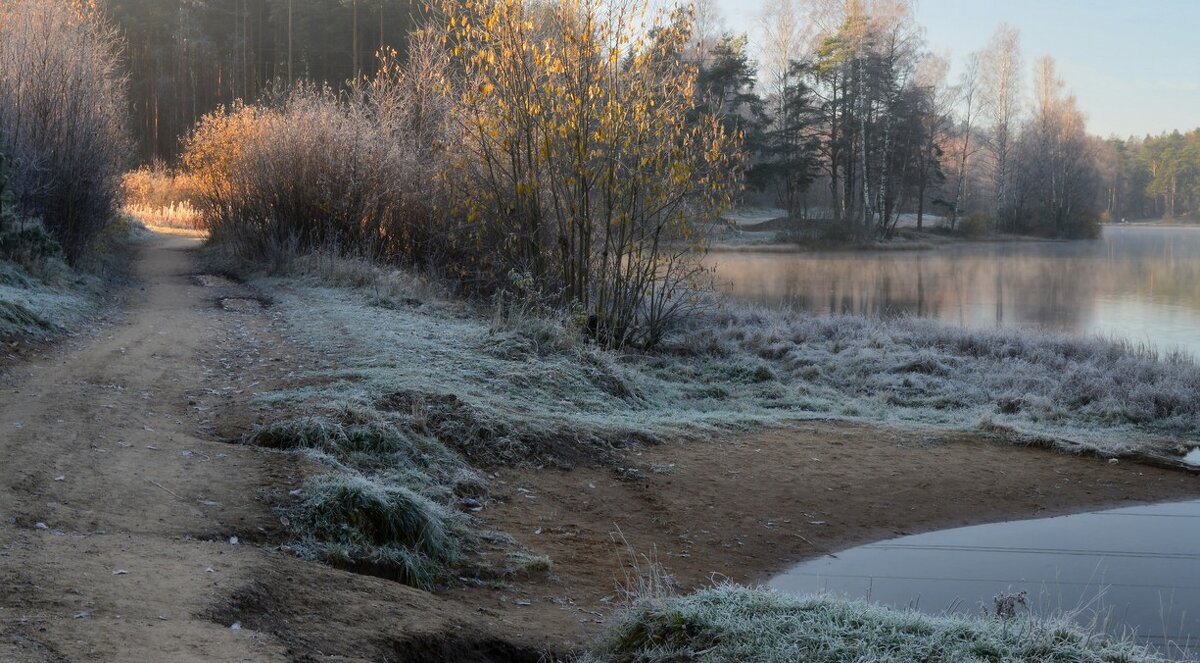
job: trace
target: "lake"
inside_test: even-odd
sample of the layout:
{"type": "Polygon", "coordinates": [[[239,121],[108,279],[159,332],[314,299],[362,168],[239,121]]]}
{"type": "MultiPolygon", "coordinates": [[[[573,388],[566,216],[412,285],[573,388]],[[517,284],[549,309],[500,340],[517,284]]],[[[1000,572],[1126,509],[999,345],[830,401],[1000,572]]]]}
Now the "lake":
{"type": "Polygon", "coordinates": [[[1161,350],[1181,350],[1200,357],[1200,228],[1161,226],[1105,226],[1100,240],[1064,241],[969,242],[925,250],[865,251],[713,251],[708,259],[715,268],[718,288],[734,297],[776,308],[790,308],[822,315],[847,314],[881,317],[914,315],[968,327],[1012,326],[1083,335],[1101,335],[1153,346],[1161,350]]]}

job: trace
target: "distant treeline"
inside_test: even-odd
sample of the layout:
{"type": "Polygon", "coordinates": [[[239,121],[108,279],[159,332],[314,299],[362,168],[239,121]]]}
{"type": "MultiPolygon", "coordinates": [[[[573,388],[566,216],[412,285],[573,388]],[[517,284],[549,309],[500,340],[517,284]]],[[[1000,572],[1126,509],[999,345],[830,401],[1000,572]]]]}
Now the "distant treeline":
{"type": "Polygon", "coordinates": [[[385,48],[403,49],[424,4],[418,0],[101,0],[100,4],[119,27],[128,42],[125,58],[130,78],[130,122],[143,160],[172,158],[180,149],[179,139],[207,112],[238,99],[255,100],[276,80],[319,80],[338,87],[358,75],[374,73],[377,65],[376,52],[385,48]]]}
{"type": "Polygon", "coordinates": [[[1173,132],[1155,137],[1133,138],[1127,140],[1113,139],[1107,141],[1103,169],[1107,183],[1107,210],[1114,220],[1126,219],[1161,218],[1169,219],[1184,218],[1200,219],[1200,128],[1187,133],[1173,132]]]}
{"type": "MultiPolygon", "coordinates": [[[[909,1],[769,0],[763,14],[771,19],[751,38],[721,31],[711,0],[698,1],[687,44],[674,55],[698,67],[694,117],[717,113],[729,130],[744,135],[747,194],[785,208],[795,217],[832,220],[847,236],[889,237],[905,214],[937,217],[938,222],[968,233],[990,230],[1058,236],[1091,236],[1105,218],[1186,217],[1200,211],[1197,133],[1108,141],[1087,133],[1086,119],[1049,57],[1026,63],[1017,30],[1001,25],[989,43],[967,57],[961,75],[950,80],[950,62],[931,52],[909,1]]],[[[345,91],[347,81],[376,74],[379,52],[394,48],[403,56],[414,29],[430,14],[422,0],[101,0],[128,40],[131,122],[142,160],[173,160],[196,121],[218,106],[259,101],[275,82],[309,81],[345,91]]],[[[532,3],[541,12],[560,3],[532,3]]]]}

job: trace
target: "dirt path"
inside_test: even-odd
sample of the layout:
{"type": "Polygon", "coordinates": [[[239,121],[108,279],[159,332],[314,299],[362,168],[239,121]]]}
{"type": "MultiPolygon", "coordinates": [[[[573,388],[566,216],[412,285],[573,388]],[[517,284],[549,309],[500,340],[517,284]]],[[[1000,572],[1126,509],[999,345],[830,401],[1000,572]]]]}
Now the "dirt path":
{"type": "Polygon", "coordinates": [[[195,274],[197,239],[160,234],[141,250],[135,269],[140,282],[117,321],[92,338],[50,351],[47,358],[18,365],[0,377],[0,661],[220,661],[537,660],[537,656],[489,635],[507,630],[507,617],[480,617],[462,604],[394,583],[308,563],[278,549],[287,539],[271,508],[316,468],[299,457],[221,442],[215,431],[248,426],[269,413],[252,408],[250,395],[303,366],[245,289],[217,276],[195,274]]]}
{"type": "Polygon", "coordinates": [[[159,236],[143,249],[136,267],[140,281],[119,321],[88,342],[61,348],[0,378],[0,661],[229,661],[292,660],[537,661],[542,648],[561,652],[583,645],[612,619],[614,586],[621,573],[617,528],[641,552],[653,551],[685,589],[722,576],[753,583],[793,561],[868,540],[910,531],[1200,494],[1200,478],[1149,467],[994,445],[959,436],[929,436],[840,424],[814,424],[737,439],[629,451],[627,466],[647,469],[637,479],[613,468],[558,470],[499,469],[484,521],[555,561],[551,574],[497,586],[463,587],[435,594],[307,563],[278,549],[287,540],[271,508],[313,470],[300,457],[223,443],[213,431],[236,431],[272,414],[250,405],[251,392],[271,389],[302,363],[272,320],[235,283],[194,275],[196,239],[159,236]]]}
{"type": "Polygon", "coordinates": [[[0,410],[0,660],[255,660],[281,653],[276,642],[195,618],[222,588],[242,581],[261,553],[248,546],[230,545],[228,537],[255,530],[266,511],[254,500],[263,477],[271,474],[260,456],[199,439],[189,408],[189,393],[202,390],[204,375],[197,356],[206,343],[224,333],[219,315],[190,275],[195,239],[160,236],[144,248],[136,271],[141,282],[123,319],[89,345],[22,368],[5,380],[0,410]]]}

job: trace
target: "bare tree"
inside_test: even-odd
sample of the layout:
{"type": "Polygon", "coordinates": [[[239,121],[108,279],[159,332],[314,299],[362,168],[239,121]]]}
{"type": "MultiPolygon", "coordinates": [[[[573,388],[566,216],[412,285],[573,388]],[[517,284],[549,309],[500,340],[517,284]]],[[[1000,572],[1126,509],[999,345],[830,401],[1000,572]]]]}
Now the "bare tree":
{"type": "Polygon", "coordinates": [[[979,54],[970,54],[958,86],[958,98],[962,113],[961,132],[961,140],[956,160],[957,164],[954,199],[951,207],[950,226],[952,230],[956,227],[960,214],[964,195],[968,161],[977,149],[972,142],[976,118],[979,108],[978,90],[979,82],[980,58],[979,54]]]}
{"type": "Polygon", "coordinates": [[[1093,141],[1087,136],[1084,116],[1079,110],[1074,96],[1066,92],[1065,84],[1058,74],[1054,60],[1045,56],[1035,63],[1033,116],[1020,141],[1022,197],[1028,199],[1028,207],[1025,214],[1031,229],[1062,237],[1093,236],[1098,228],[1100,192],[1100,181],[1093,141]]]}
{"type": "Polygon", "coordinates": [[[990,133],[988,145],[992,163],[992,179],[994,200],[993,209],[996,221],[999,227],[1011,228],[1013,222],[1009,188],[1012,175],[1012,152],[1021,109],[1022,92],[1020,71],[1022,66],[1021,59],[1019,30],[1003,23],[997,30],[984,50],[980,63],[984,111],[990,123],[990,133]]]}
{"type": "Polygon", "coordinates": [[[718,42],[724,32],[724,20],[714,0],[695,0],[692,6],[694,13],[692,25],[692,32],[686,49],[695,65],[702,66],[706,64],[713,48],[718,42]]]}
{"type": "Polygon", "coordinates": [[[932,179],[930,170],[936,167],[943,154],[941,147],[944,138],[951,127],[955,108],[958,102],[958,89],[947,84],[950,62],[948,57],[930,55],[920,61],[916,75],[916,82],[924,107],[920,109],[921,135],[917,200],[917,229],[923,228],[927,191],[932,179]]]}
{"type": "Polygon", "coordinates": [[[759,59],[763,74],[761,80],[766,81],[766,93],[778,102],[787,86],[792,63],[805,57],[810,49],[811,23],[804,20],[795,0],[766,0],[758,19],[760,31],[758,40],[760,52],[759,59]]]}

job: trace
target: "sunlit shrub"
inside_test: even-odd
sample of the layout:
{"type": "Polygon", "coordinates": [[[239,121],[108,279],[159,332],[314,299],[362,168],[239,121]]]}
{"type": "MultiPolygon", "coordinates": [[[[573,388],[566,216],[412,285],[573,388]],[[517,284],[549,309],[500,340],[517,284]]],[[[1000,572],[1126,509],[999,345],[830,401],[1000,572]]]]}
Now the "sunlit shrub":
{"type": "Polygon", "coordinates": [[[122,198],[125,205],[151,209],[161,209],[189,205],[196,201],[198,192],[194,178],[185,172],[176,172],[159,163],[155,163],[150,166],[136,169],[125,173],[121,179],[122,198]]]}
{"type": "Polygon", "coordinates": [[[197,199],[196,179],[186,172],[176,172],[167,168],[164,164],[156,162],[150,166],[129,171],[122,176],[121,185],[124,212],[148,226],[199,229],[203,228],[203,217],[194,203],[197,199]]]}
{"type": "Polygon", "coordinates": [[[695,117],[696,70],[680,56],[690,36],[692,17],[685,12],[648,16],[647,2],[606,5],[594,0],[566,0],[541,5],[515,0],[450,0],[442,6],[459,94],[457,120],[462,137],[451,174],[474,236],[495,264],[493,275],[518,274],[565,307],[582,309],[594,337],[609,346],[657,344],[668,324],[689,308],[689,290],[703,273],[696,257],[705,246],[695,221],[708,221],[729,204],[739,168],[736,137],[728,135],[714,116],[695,117]]]}
{"type": "Polygon", "coordinates": [[[201,213],[213,237],[248,258],[288,258],[292,254],[318,250],[420,264],[441,263],[453,244],[451,233],[442,224],[437,132],[445,129],[428,89],[426,67],[437,67],[435,58],[417,45],[409,69],[400,70],[392,56],[384,57],[379,78],[342,96],[320,87],[302,85],[276,94],[256,106],[239,105],[204,116],[186,143],[183,161],[201,213]]]}

